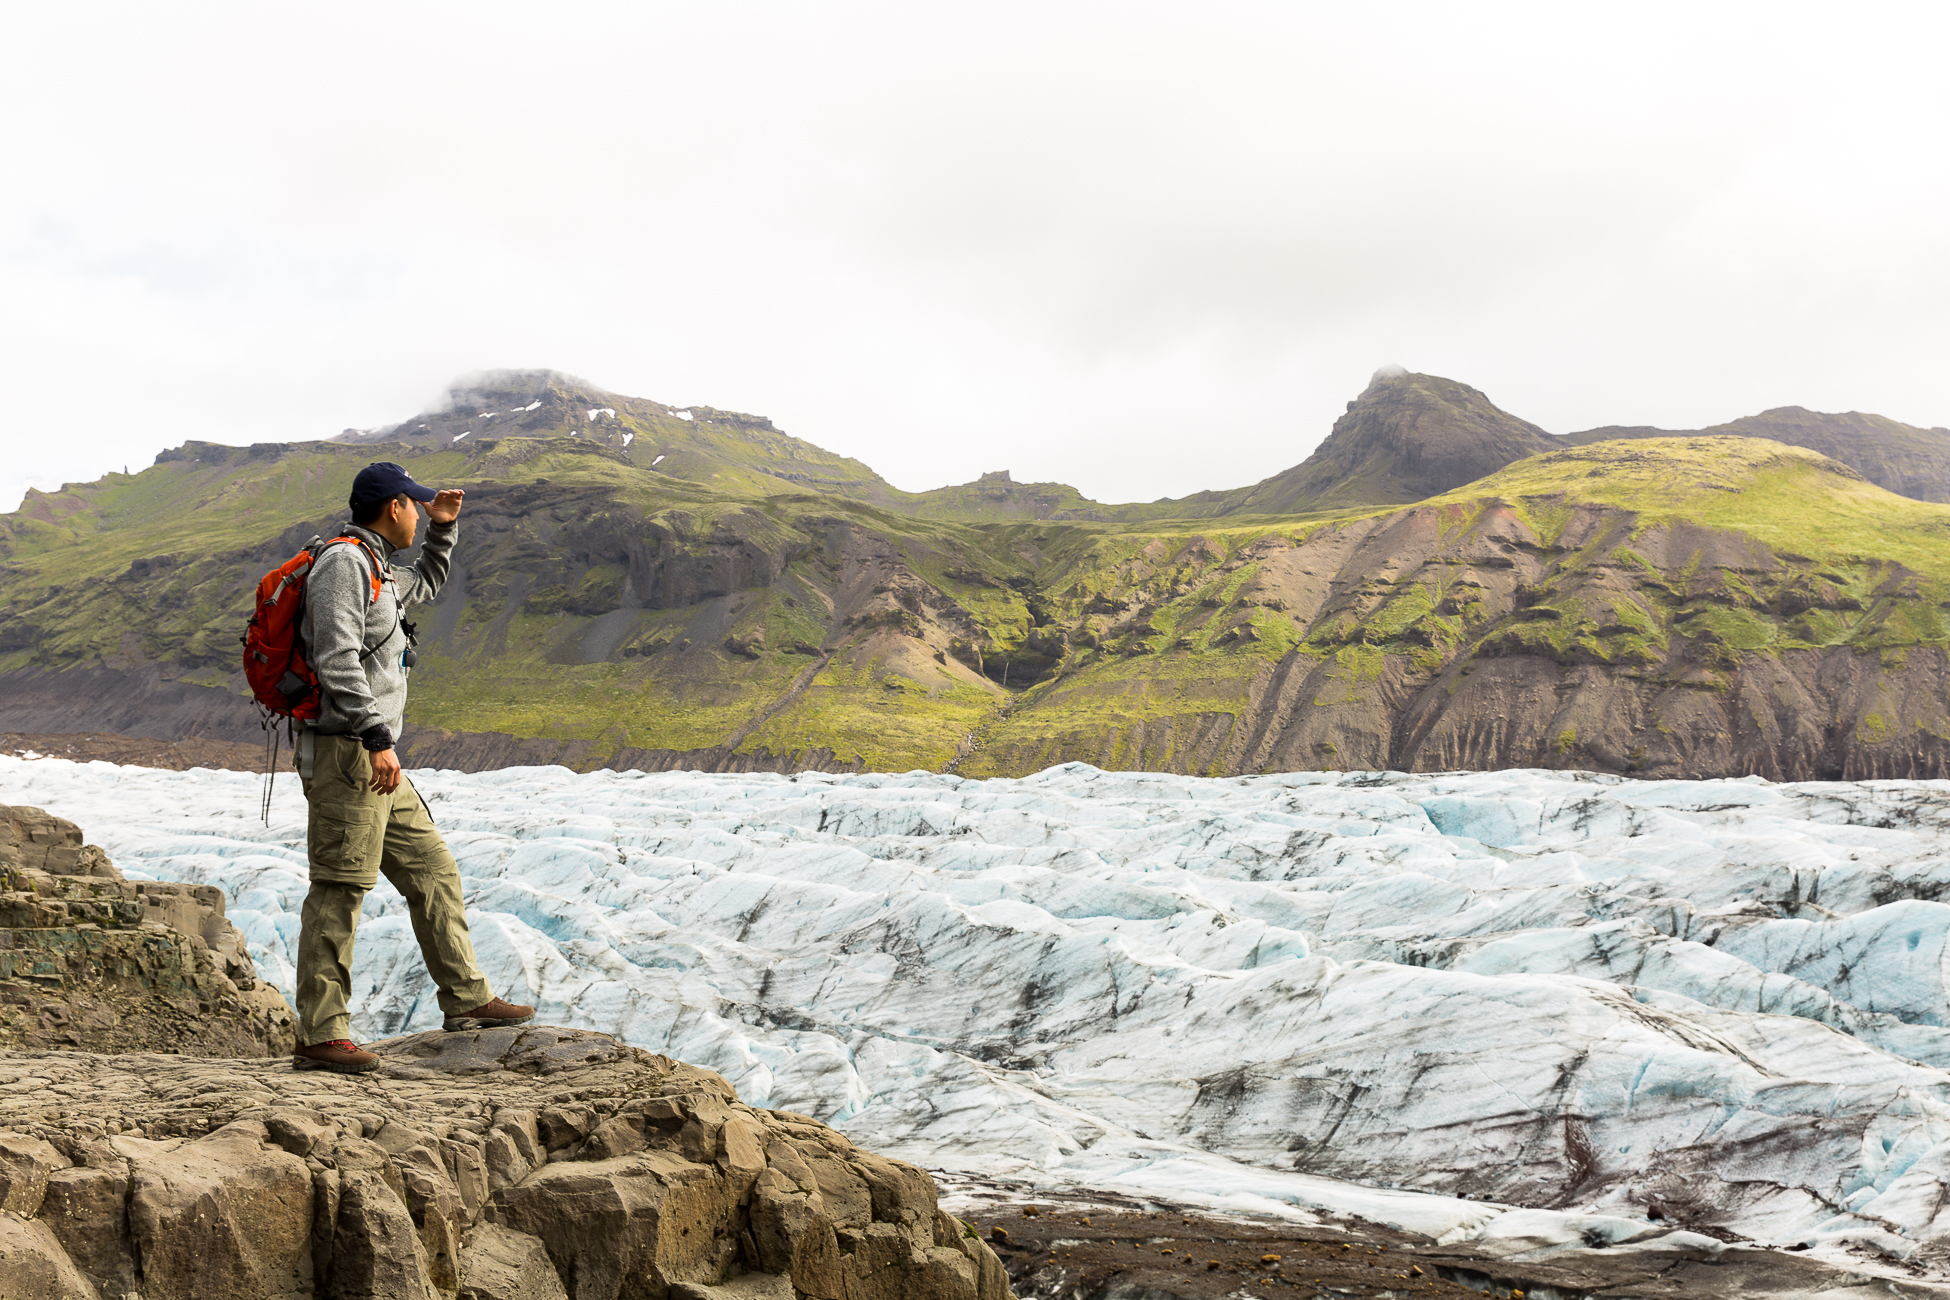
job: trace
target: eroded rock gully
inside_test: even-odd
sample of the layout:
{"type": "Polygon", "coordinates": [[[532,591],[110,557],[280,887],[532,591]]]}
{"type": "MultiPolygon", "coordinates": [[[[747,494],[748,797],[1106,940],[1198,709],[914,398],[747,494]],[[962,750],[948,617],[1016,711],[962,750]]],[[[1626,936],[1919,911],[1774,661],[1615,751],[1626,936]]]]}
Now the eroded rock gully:
{"type": "Polygon", "coordinates": [[[7,1300],[359,1298],[377,1300],[623,1300],[1005,1300],[1011,1292],[1003,1265],[968,1225],[938,1210],[935,1184],[923,1170],[861,1151],[833,1130],[800,1115],[745,1106],[721,1077],[586,1031],[533,1027],[411,1036],[373,1045],[384,1065],[365,1077],[294,1071],[288,1061],[44,1052],[0,1053],[0,1277],[7,1300]]]}

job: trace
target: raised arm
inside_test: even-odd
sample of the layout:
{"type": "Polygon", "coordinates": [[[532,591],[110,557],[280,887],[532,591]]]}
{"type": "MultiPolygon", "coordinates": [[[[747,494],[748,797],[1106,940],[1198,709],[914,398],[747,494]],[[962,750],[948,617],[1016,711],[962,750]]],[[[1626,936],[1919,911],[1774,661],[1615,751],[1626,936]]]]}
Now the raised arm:
{"type": "Polygon", "coordinates": [[[418,559],[413,565],[397,567],[397,588],[401,606],[436,600],[451,569],[451,554],[457,538],[457,517],[464,498],[463,489],[447,489],[439,492],[426,508],[428,519],[427,534],[418,559]]]}

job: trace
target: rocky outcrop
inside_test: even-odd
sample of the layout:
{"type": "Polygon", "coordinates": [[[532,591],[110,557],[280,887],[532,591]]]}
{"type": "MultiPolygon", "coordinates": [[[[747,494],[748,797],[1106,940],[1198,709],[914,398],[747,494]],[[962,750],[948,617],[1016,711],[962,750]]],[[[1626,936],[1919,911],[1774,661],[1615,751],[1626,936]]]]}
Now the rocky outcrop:
{"type": "Polygon", "coordinates": [[[1004,1300],[1010,1293],[1002,1264],[971,1227],[939,1210],[934,1183],[923,1170],[861,1151],[831,1129],[800,1115],[745,1106],[722,1077],[582,1031],[538,1027],[413,1036],[375,1045],[383,1070],[363,1077],[293,1072],[288,1062],[37,1053],[0,1053],[0,1269],[9,1298],[143,1296],[143,1300],[341,1297],[381,1300],[1004,1300]]]}
{"type": "Polygon", "coordinates": [[[0,805],[0,868],[58,875],[122,879],[101,848],[85,844],[78,825],[35,808],[0,805]]]}
{"type": "Polygon", "coordinates": [[[294,1020],[281,994],[258,978],[241,933],[225,919],[223,893],[212,886],[125,880],[99,847],[85,844],[79,827],[37,808],[0,806],[0,1048],[71,1048],[92,1051],[161,1051],[207,1056],[283,1056],[294,1050],[294,1020]]]}
{"type": "Polygon", "coordinates": [[[1270,514],[1412,502],[1433,496],[1490,474],[1519,459],[1555,448],[1559,443],[1540,428],[1499,409],[1480,390],[1447,378],[1391,370],[1379,372],[1310,456],[1299,465],[1227,497],[1219,509],[1202,508],[1188,513],[1270,514]]]}

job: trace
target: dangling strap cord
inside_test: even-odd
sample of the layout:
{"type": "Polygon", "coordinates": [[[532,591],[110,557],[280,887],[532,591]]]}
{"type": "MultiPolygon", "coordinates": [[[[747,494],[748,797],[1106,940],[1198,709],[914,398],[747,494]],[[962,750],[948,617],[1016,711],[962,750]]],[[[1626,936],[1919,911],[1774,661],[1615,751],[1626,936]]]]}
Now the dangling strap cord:
{"type": "Polygon", "coordinates": [[[260,725],[266,734],[265,780],[262,799],[261,814],[264,825],[268,828],[279,748],[280,736],[276,717],[265,711],[260,725]]]}

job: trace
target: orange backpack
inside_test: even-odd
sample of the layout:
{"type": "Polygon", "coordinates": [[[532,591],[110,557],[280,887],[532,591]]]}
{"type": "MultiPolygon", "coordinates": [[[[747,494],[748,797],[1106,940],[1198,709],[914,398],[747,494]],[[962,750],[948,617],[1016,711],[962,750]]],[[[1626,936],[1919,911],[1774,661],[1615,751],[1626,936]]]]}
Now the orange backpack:
{"type": "Polygon", "coordinates": [[[358,546],[370,561],[370,602],[376,602],[382,585],[379,558],[358,537],[340,536],[324,542],[316,536],[291,560],[264,575],[257,586],[255,611],[242,639],[244,672],[269,727],[279,717],[305,722],[318,718],[321,703],[318,679],[307,659],[300,635],[306,580],[317,558],[331,545],[349,543],[358,546]]]}

